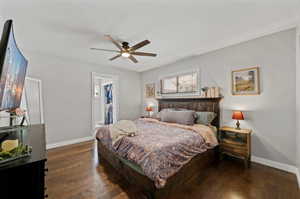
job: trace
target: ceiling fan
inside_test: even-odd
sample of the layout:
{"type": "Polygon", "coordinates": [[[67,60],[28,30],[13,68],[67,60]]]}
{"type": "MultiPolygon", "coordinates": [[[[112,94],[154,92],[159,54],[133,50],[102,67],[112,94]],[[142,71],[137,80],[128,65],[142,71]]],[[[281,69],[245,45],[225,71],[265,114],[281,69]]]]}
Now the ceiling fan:
{"type": "Polygon", "coordinates": [[[150,44],[150,42],[149,40],[145,40],[136,44],[137,45],[129,46],[129,43],[124,41],[120,43],[115,40],[109,35],[105,35],[105,38],[111,41],[119,50],[114,50],[95,48],[91,48],[91,50],[97,50],[110,52],[114,52],[118,53],[117,55],[109,59],[111,61],[112,61],[122,56],[122,57],[129,58],[132,62],[137,63],[138,63],[137,59],[132,55],[141,56],[146,56],[155,57],[158,55],[153,53],[140,52],[136,52],[136,50],[137,50],[149,44],[150,44]]]}

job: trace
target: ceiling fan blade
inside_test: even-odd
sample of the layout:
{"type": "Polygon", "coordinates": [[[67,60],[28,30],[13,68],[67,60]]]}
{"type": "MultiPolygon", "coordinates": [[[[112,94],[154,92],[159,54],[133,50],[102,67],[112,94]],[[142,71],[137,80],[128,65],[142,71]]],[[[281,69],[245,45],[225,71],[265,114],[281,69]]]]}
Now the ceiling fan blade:
{"type": "Polygon", "coordinates": [[[109,52],[119,52],[121,51],[113,50],[106,49],[94,48],[89,48],[92,50],[106,51],[109,52]]]}
{"type": "Polygon", "coordinates": [[[123,49],[120,44],[116,41],[109,35],[105,35],[105,37],[109,40],[114,44],[116,44],[114,45],[118,47],[116,48],[119,48],[122,52],[123,49]]]}
{"type": "Polygon", "coordinates": [[[131,55],[128,57],[128,58],[135,63],[138,63],[137,59],[131,55]]]}
{"type": "Polygon", "coordinates": [[[129,49],[133,51],[143,47],[148,44],[150,44],[150,41],[149,40],[145,40],[141,42],[131,47],[131,48],[129,49]]]}
{"type": "Polygon", "coordinates": [[[155,57],[158,55],[153,53],[137,52],[131,52],[132,55],[147,56],[150,56],[155,57]]]}
{"type": "Polygon", "coordinates": [[[119,54],[109,59],[111,61],[112,61],[122,56],[120,55],[122,54],[119,54]]]}

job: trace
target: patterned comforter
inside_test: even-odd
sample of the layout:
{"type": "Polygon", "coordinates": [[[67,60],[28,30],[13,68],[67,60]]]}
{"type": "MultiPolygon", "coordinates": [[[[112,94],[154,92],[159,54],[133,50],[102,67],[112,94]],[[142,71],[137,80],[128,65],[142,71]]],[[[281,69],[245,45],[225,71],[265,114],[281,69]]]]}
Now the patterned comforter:
{"type": "Polygon", "coordinates": [[[139,119],[134,121],[138,130],[136,136],[132,137],[124,137],[113,145],[110,137],[109,126],[99,128],[97,134],[97,138],[108,148],[119,156],[136,164],[141,168],[146,176],[153,180],[157,188],[163,188],[168,178],[180,170],[180,168],[190,161],[195,156],[200,153],[205,152],[207,149],[212,148],[217,145],[217,140],[212,129],[207,126],[201,125],[189,127],[189,126],[161,122],[151,119],[139,119]]]}

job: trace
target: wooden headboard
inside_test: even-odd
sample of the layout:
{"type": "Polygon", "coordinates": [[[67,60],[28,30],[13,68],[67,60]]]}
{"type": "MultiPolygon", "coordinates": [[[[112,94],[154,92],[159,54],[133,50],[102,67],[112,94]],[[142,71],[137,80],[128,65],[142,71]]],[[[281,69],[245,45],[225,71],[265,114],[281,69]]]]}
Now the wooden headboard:
{"type": "Polygon", "coordinates": [[[205,112],[215,112],[217,115],[212,124],[218,128],[220,127],[220,108],[219,103],[222,98],[186,98],[188,99],[182,98],[169,98],[171,99],[165,98],[160,98],[162,99],[157,99],[158,101],[158,109],[159,111],[166,108],[182,108],[190,110],[205,112]]]}

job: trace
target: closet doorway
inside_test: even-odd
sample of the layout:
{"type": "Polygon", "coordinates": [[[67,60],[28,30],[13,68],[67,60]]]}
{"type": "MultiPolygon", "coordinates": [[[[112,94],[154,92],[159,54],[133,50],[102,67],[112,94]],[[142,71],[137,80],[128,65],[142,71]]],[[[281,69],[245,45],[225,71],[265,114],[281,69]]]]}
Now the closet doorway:
{"type": "Polygon", "coordinates": [[[118,81],[118,77],[113,75],[93,73],[92,74],[92,83],[93,87],[92,92],[93,93],[92,100],[92,107],[93,129],[94,129],[101,126],[111,124],[116,122],[118,117],[118,86],[119,88],[118,81]]]}

